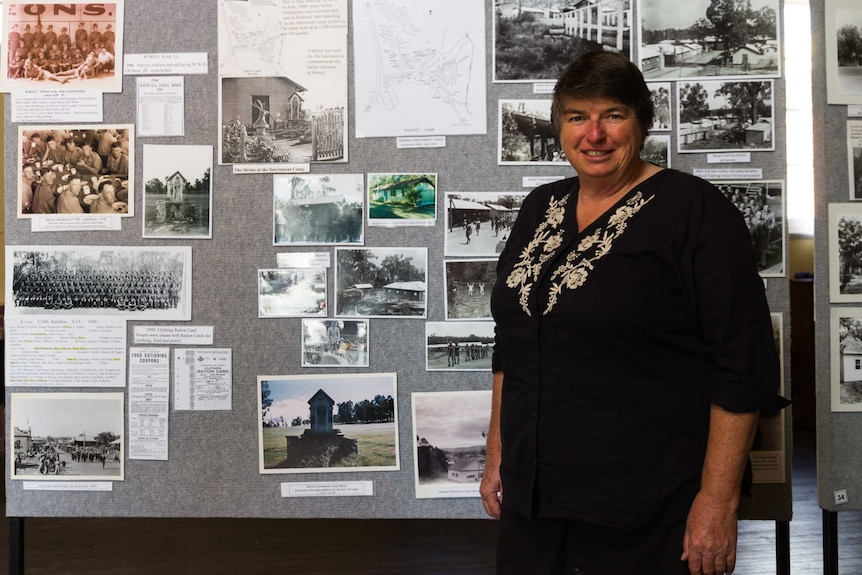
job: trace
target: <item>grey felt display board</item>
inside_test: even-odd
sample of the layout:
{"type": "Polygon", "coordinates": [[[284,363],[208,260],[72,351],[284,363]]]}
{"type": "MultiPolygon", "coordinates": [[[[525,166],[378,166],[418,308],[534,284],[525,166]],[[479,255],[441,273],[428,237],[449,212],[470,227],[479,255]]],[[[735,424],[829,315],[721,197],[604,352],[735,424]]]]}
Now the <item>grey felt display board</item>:
{"type": "MultiPolygon", "coordinates": [[[[272,246],[272,178],[264,175],[233,176],[230,166],[214,167],[213,239],[185,243],[193,246],[193,309],[191,325],[214,325],[216,347],[233,348],[233,409],[228,412],[172,412],[170,418],[170,459],[166,462],[127,461],[124,481],[115,483],[112,493],[68,493],[24,492],[20,481],[6,480],[8,516],[91,516],[473,518],[485,517],[479,499],[416,499],[414,494],[411,407],[411,392],[490,389],[491,373],[425,371],[425,321],[417,319],[370,319],[371,356],[369,372],[397,372],[401,471],[297,475],[261,475],[258,471],[258,404],[256,380],[258,375],[310,373],[300,367],[300,319],[258,319],[256,270],[275,267],[276,253],[286,251],[333,251],[329,248],[276,248],[272,246]],[[371,480],[374,484],[374,497],[350,498],[282,499],[279,488],[281,481],[371,480]]],[[[15,219],[15,193],[6,195],[6,236],[9,244],[185,245],[175,240],[141,240],[142,144],[147,143],[217,144],[217,35],[216,2],[184,0],[127,0],[125,10],[125,53],[208,51],[210,74],[186,77],[186,136],[182,138],[136,138],[137,216],[118,232],[33,234],[28,221],[15,219]]],[[[355,140],[350,119],[349,164],[312,165],[312,173],[437,172],[440,191],[520,191],[523,176],[572,175],[568,166],[497,166],[497,101],[502,98],[532,98],[532,85],[491,84],[491,55],[486,63],[488,83],[487,135],[448,137],[445,149],[396,150],[394,138],[355,140]]],[[[442,201],[438,201],[437,227],[388,229],[366,227],[366,246],[428,246],[429,254],[428,321],[444,320],[442,201]]],[[[789,520],[791,511],[789,410],[786,419],[787,438],[786,485],[755,485],[754,497],[743,502],[742,518],[789,520]]],[[[784,179],[784,80],[775,79],[776,152],[753,152],[750,167],[762,167],[764,179],[784,179]]],[[[105,123],[135,123],[134,77],[126,77],[122,93],[104,96],[105,123]]],[[[768,280],[768,298],[772,310],[785,313],[785,351],[790,347],[788,289],[784,277],[768,280]]],[[[682,170],[708,167],[705,155],[672,153],[672,166],[682,170]]],[[[6,190],[15,190],[16,145],[6,146],[6,190]]],[[[492,44],[492,2],[486,2],[488,53],[492,44]]],[[[16,142],[16,125],[6,126],[6,142],[16,142]]],[[[314,369],[313,374],[351,372],[347,370],[314,369]]],[[[334,280],[329,272],[331,306],[334,280]]],[[[351,87],[349,111],[355,109],[351,87]]],[[[136,322],[129,322],[129,342],[136,322]]],[[[351,45],[350,86],[353,80],[351,45]]]]}
{"type": "Polygon", "coordinates": [[[815,320],[815,358],[816,372],[818,504],[828,511],[862,510],[862,476],[860,472],[859,455],[862,448],[862,414],[855,412],[831,412],[831,371],[839,367],[831,365],[831,339],[839,336],[830,329],[830,309],[840,307],[858,307],[859,304],[830,304],[828,204],[838,202],[845,203],[849,201],[849,183],[846,140],[848,109],[846,105],[827,105],[825,53],[827,41],[825,31],[825,0],[811,0],[813,120],[814,144],[814,223],[815,235],[814,250],[816,287],[814,304],[815,320]],[[846,490],[846,503],[835,504],[835,492],[846,490]]]}

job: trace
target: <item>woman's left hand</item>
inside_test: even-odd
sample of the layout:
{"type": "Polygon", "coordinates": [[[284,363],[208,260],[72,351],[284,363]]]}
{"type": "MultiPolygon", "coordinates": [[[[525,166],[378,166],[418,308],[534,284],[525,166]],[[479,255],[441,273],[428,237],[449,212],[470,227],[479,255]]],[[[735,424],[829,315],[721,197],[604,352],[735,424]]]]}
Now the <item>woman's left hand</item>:
{"type": "Polygon", "coordinates": [[[734,508],[701,492],[696,497],[689,512],[683,543],[682,561],[687,561],[691,575],[730,575],[735,569],[737,540],[737,517],[734,508]]]}

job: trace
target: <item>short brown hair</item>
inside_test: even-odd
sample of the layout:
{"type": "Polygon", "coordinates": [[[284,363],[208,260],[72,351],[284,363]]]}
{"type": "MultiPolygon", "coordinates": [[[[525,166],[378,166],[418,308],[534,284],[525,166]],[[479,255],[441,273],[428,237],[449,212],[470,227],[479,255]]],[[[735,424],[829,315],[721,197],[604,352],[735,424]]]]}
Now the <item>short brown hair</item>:
{"type": "Polygon", "coordinates": [[[570,98],[613,98],[631,108],[644,132],[651,128],[654,120],[654,110],[652,97],[641,72],[630,60],[620,53],[605,51],[592,51],[584,54],[567,66],[555,85],[551,110],[551,119],[555,129],[559,132],[564,100],[570,98]]]}

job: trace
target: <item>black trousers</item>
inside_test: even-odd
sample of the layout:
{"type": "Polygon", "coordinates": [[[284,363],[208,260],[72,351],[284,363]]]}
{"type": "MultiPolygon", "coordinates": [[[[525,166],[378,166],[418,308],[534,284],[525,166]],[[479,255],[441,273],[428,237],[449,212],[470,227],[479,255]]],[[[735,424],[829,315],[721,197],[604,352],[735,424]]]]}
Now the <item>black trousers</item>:
{"type": "Polygon", "coordinates": [[[681,561],[685,521],[672,525],[647,526],[636,530],[625,530],[593,525],[574,520],[536,517],[528,518],[507,508],[504,503],[499,526],[497,553],[497,575],[690,575],[686,564],[681,561]]]}

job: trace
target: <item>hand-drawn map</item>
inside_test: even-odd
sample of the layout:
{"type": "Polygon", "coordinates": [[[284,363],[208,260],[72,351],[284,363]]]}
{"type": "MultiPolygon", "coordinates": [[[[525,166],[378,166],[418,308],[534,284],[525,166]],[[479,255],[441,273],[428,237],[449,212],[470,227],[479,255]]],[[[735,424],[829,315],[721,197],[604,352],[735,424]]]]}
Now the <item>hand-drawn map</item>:
{"type": "Polygon", "coordinates": [[[353,4],[354,58],[355,65],[356,137],[429,136],[486,133],[485,54],[485,6],[483,0],[355,0],[353,4]]]}

